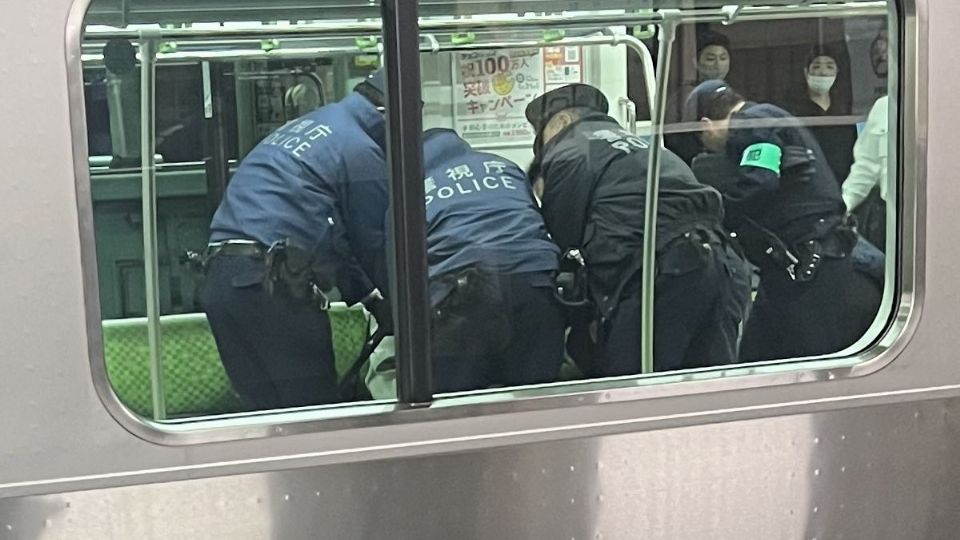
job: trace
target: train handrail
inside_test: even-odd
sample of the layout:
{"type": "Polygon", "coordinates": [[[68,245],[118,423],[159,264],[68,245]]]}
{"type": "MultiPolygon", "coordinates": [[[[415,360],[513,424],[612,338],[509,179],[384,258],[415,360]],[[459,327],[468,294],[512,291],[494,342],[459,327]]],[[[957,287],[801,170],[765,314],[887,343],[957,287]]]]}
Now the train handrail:
{"type": "Polygon", "coordinates": [[[644,213],[644,229],[642,251],[641,284],[641,373],[645,374],[654,372],[654,326],[656,242],[656,234],[661,147],[663,143],[663,126],[665,119],[665,111],[672,50],[678,24],[681,18],[679,12],[674,10],[663,10],[664,21],[660,26],[660,42],[656,72],[656,88],[654,96],[654,105],[651,109],[651,131],[649,144],[644,213]]]}
{"type": "Polygon", "coordinates": [[[141,185],[142,223],[144,251],[145,296],[147,320],[150,378],[154,420],[164,420],[167,416],[164,391],[160,347],[160,313],[157,215],[157,175],[155,157],[156,150],[155,79],[155,58],[158,42],[154,32],[144,31],[140,33],[141,71],[141,185]]]}
{"type": "MultiPolygon", "coordinates": [[[[422,32],[435,32],[451,31],[462,32],[513,29],[573,28],[662,24],[666,21],[665,10],[616,14],[572,13],[551,15],[530,15],[514,18],[505,18],[501,16],[472,16],[468,18],[441,20],[421,18],[419,25],[422,32]]],[[[157,38],[165,40],[190,40],[220,37],[281,36],[330,36],[349,37],[381,34],[382,21],[377,18],[363,21],[332,21],[285,26],[254,24],[247,26],[237,23],[230,26],[195,28],[158,28],[157,38]]],[[[835,4],[811,4],[788,6],[745,6],[736,13],[735,22],[788,19],[885,15],[888,7],[886,0],[835,4]]],[[[670,10],[670,18],[681,24],[700,22],[732,23],[730,9],[721,7],[708,9],[670,10]]],[[[139,29],[102,29],[96,25],[85,30],[84,39],[108,40],[116,38],[139,39],[139,29]]]]}

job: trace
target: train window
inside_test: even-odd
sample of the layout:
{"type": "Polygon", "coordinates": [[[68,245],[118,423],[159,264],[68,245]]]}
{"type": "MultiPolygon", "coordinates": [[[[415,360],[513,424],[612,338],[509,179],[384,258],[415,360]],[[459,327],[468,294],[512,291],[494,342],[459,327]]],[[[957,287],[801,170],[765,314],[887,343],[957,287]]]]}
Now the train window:
{"type": "Polygon", "coordinates": [[[382,298],[387,289],[385,222],[388,212],[384,142],[386,76],[379,71],[379,31],[366,36],[329,37],[323,29],[304,38],[294,24],[208,21],[209,13],[173,23],[136,16],[124,27],[123,14],[111,12],[113,3],[94,1],[89,12],[82,47],[88,142],[106,374],[115,393],[127,408],[149,419],[177,422],[196,417],[367,400],[359,358],[366,355],[369,333],[392,326],[390,309],[382,298]],[[346,217],[358,214],[372,216],[364,226],[346,217]],[[354,159],[339,162],[347,148],[354,159]]]}
{"type": "MultiPolygon", "coordinates": [[[[897,90],[888,70],[888,59],[895,57],[888,38],[888,15],[883,4],[848,4],[837,11],[845,16],[813,16],[795,19],[680,25],[676,34],[669,68],[672,80],[664,97],[664,141],[678,167],[691,169],[697,181],[718,191],[724,200],[724,230],[736,238],[733,245],[750,269],[752,293],[740,336],[738,362],[757,362],[829,355],[861,348],[877,335],[870,328],[885,324],[890,306],[883,306],[884,290],[894,280],[887,259],[894,259],[894,202],[895,138],[888,138],[888,92],[897,90]]],[[[661,171],[661,189],[670,177],[661,171]]],[[[661,198],[661,214],[667,199],[661,198]]]]}
{"type": "Polygon", "coordinates": [[[121,12],[111,0],[94,0],[88,13],[82,47],[86,119],[107,379],[123,404],[147,418],[176,422],[256,411],[309,407],[346,414],[391,410],[408,369],[418,370],[429,400],[461,393],[510,398],[603,385],[612,387],[678,380],[665,374],[705,378],[761,370],[803,369],[805,359],[852,363],[882,334],[896,305],[897,221],[897,100],[895,11],[888,1],[811,2],[783,0],[752,2],[661,0],[637,8],[619,0],[596,2],[585,12],[574,2],[420,2],[418,54],[380,36],[380,6],[365,4],[318,12],[293,5],[256,12],[203,2],[179,14],[138,5],[121,12]],[[419,313],[396,300],[420,283],[424,320],[394,320],[394,313],[419,313]],[[406,102],[389,109],[390,96],[412,88],[423,97],[411,123],[406,102]],[[421,241],[426,267],[392,271],[421,241]],[[407,358],[397,329],[405,343],[425,342],[428,354],[407,358]],[[391,80],[384,59],[399,58],[404,68],[391,80]],[[415,201],[392,192],[412,186],[415,201]],[[393,182],[393,171],[418,174],[393,182]]]}
{"type": "Polygon", "coordinates": [[[434,389],[447,392],[695,370],[707,376],[732,366],[849,355],[872,341],[891,311],[880,302],[892,278],[885,260],[894,256],[887,209],[893,205],[887,136],[888,42],[886,2],[791,8],[747,4],[736,7],[705,1],[689,12],[668,10],[691,4],[666,2],[649,13],[649,26],[624,11],[567,13],[568,26],[546,17],[531,31],[507,17],[495,34],[483,35],[467,27],[421,32],[424,48],[423,93],[430,95],[424,113],[425,198],[431,299],[434,389]],[[784,9],[782,21],[770,15],[770,9],[784,9]]]}

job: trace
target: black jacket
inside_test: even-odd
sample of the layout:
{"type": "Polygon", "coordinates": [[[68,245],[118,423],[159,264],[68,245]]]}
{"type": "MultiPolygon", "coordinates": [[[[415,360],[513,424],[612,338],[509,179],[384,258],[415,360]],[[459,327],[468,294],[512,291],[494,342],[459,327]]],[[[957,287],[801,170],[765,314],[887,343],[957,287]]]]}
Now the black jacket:
{"type": "Polygon", "coordinates": [[[764,261],[764,242],[756,240],[756,224],[768,230],[788,246],[825,236],[842,223],[845,210],[838,184],[820,146],[814,137],[795,117],[774,105],[749,103],[731,117],[730,135],[724,155],[701,155],[694,160],[693,169],[698,179],[718,189],[724,196],[727,217],[726,225],[741,236],[749,258],[758,266],[764,261]]]}
{"type": "Polygon", "coordinates": [[[857,138],[857,130],[854,123],[836,123],[832,125],[810,125],[817,120],[850,115],[849,107],[844,107],[838,100],[834,99],[829,109],[825,111],[807,96],[803,95],[792,100],[785,109],[798,118],[807,128],[817,141],[838,183],[842,184],[849,174],[853,161],[853,147],[857,138]]]}
{"type": "MultiPolygon", "coordinates": [[[[636,292],[623,290],[628,281],[638,275],[641,267],[644,226],[644,208],[649,146],[647,141],[625,131],[615,120],[601,113],[587,113],[548,142],[542,149],[541,171],[544,181],[543,212],[548,231],[563,250],[579,248],[587,264],[591,294],[602,313],[610,311],[622,297],[636,292]]],[[[722,199],[717,191],[698,182],[689,167],[673,154],[665,149],[662,153],[656,242],[658,251],[685,233],[696,229],[719,230],[723,219],[722,199]]]]}

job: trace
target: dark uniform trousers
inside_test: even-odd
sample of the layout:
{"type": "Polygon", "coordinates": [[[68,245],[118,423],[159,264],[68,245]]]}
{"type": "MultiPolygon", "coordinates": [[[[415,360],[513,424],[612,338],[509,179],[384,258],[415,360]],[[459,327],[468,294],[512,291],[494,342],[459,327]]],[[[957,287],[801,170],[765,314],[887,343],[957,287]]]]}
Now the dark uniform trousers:
{"type": "Polygon", "coordinates": [[[431,290],[441,292],[433,310],[431,334],[431,352],[435,388],[438,393],[474,390],[499,385],[514,386],[552,382],[557,379],[563,358],[564,319],[554,296],[552,275],[545,273],[501,274],[471,269],[442,276],[432,281],[431,290]]]}
{"type": "MultiPolygon", "coordinates": [[[[719,233],[704,234],[699,232],[674,241],[656,254],[658,274],[655,281],[654,318],[654,370],[661,371],[687,369],[734,363],[737,357],[741,326],[750,302],[750,266],[719,233]]],[[[575,328],[568,345],[571,355],[593,376],[621,376],[641,373],[641,301],[638,293],[624,297],[615,309],[606,327],[602,346],[591,353],[600,360],[584,358],[587,331],[575,328]]],[[[633,288],[639,290],[639,278],[633,288]]]]}
{"type": "Polygon", "coordinates": [[[336,374],[330,322],[327,314],[309,303],[294,301],[280,287],[272,296],[263,287],[264,262],[253,257],[233,255],[219,255],[209,260],[202,300],[225,370],[235,389],[245,404],[253,410],[258,410],[315,405],[338,401],[336,374]]]}
{"type": "Polygon", "coordinates": [[[813,279],[806,282],[792,281],[785,271],[763,270],[756,302],[745,327],[741,350],[741,359],[746,362],[803,357],[837,352],[851,345],[864,335],[877,315],[882,295],[880,284],[865,273],[857,270],[851,257],[829,258],[825,257],[813,279]]]}

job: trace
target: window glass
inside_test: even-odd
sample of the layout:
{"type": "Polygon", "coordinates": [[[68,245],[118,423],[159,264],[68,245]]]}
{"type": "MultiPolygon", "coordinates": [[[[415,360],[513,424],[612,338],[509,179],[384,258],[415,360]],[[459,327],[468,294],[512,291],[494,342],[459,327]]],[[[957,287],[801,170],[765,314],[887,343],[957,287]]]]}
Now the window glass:
{"type": "MultiPolygon", "coordinates": [[[[705,369],[823,356],[850,357],[876,339],[891,314],[897,197],[895,121],[895,49],[887,37],[894,17],[885,2],[765,2],[732,8],[723,2],[662,1],[641,9],[616,1],[592,3],[592,11],[578,11],[575,2],[420,2],[424,172],[423,181],[428,270],[427,285],[432,318],[413,330],[429,333],[434,394],[705,369]]],[[[390,286],[389,236],[422,234],[414,230],[392,231],[389,204],[382,42],[376,4],[345,7],[319,21],[316,11],[285,7],[256,12],[199,6],[177,14],[142,7],[115,13],[113,2],[94,0],[82,44],[87,128],[107,372],[118,397],[135,412],[156,419],[180,419],[241,412],[396,398],[397,372],[390,286]]]]}
{"type": "Polygon", "coordinates": [[[890,280],[885,259],[892,258],[894,183],[888,164],[895,141],[888,138],[888,90],[896,81],[889,77],[888,15],[881,10],[849,17],[743,21],[731,25],[699,24],[680,26],[675,42],[666,105],[665,146],[692,170],[698,181],[717,190],[724,197],[724,229],[736,237],[736,246],[751,269],[752,301],[741,334],[739,362],[752,362],[834,354],[861,342],[879,317],[885,282],[890,280]]]}
{"type": "Polygon", "coordinates": [[[387,287],[385,220],[387,216],[384,97],[386,77],[380,70],[379,34],[331,39],[320,31],[308,39],[290,33],[294,24],[233,21],[224,25],[198,23],[185,13],[181,24],[144,20],[125,28],[109,17],[109,2],[94,2],[82,45],[90,164],[106,364],[109,381],[123,403],[142,416],[163,420],[368,400],[364,379],[369,336],[392,325],[390,307],[381,299],[387,287]],[[154,160],[143,160],[144,148],[152,148],[154,160]]]}
{"type": "MultiPolygon", "coordinates": [[[[635,15],[634,24],[622,26],[624,11],[526,13],[520,1],[493,34],[475,32],[468,17],[455,24],[423,24],[424,154],[433,365],[437,393],[707,368],[853,352],[868,344],[890,311],[880,309],[886,274],[887,203],[892,204],[892,180],[887,175],[887,13],[884,4],[848,3],[844,17],[785,9],[782,20],[758,19],[755,5],[737,11],[704,1],[679,14],[675,36],[635,15]],[[643,211],[650,198],[652,158],[659,162],[655,221],[643,211]],[[544,31],[535,20],[566,16],[570,27],[544,31]],[[712,121],[700,106],[730,104],[730,109],[712,121]],[[650,125],[658,99],[663,104],[665,127],[650,125]],[[655,133],[663,133],[666,147],[654,157],[655,133]],[[604,23],[576,24],[578,17],[598,21],[610,17],[604,23]],[[523,16],[530,26],[515,25],[523,16]]],[[[663,7],[692,7],[692,3],[663,3],[663,7]]],[[[658,12],[650,9],[647,21],[657,23],[658,12]]]]}

